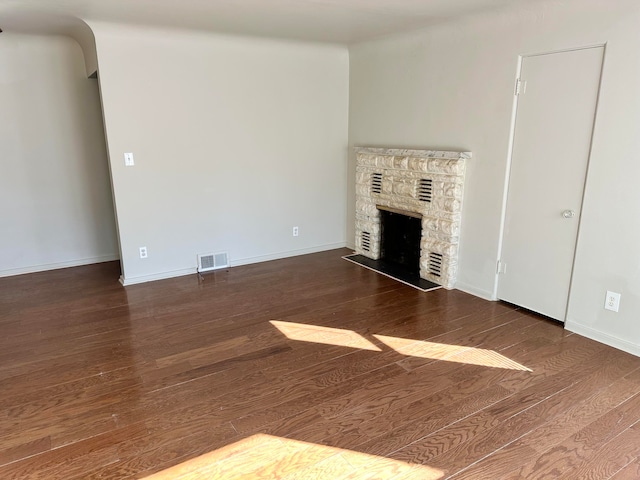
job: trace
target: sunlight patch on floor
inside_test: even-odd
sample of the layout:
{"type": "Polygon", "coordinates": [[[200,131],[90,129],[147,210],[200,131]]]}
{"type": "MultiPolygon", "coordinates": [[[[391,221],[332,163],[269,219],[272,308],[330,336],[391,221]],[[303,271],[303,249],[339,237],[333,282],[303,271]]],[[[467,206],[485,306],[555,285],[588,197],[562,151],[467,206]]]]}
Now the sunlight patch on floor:
{"type": "Polygon", "coordinates": [[[256,434],[243,440],[149,476],[145,480],[191,480],[208,478],[222,480],[276,478],[282,480],[307,479],[336,479],[340,478],[367,479],[437,480],[445,476],[443,471],[427,466],[415,465],[386,458],[343,449],[262,434],[256,434]]]}
{"type": "Polygon", "coordinates": [[[373,351],[381,351],[379,348],[354,331],[327,327],[272,320],[269,322],[288,338],[292,340],[310,342],[361,349],[373,351]]]}
{"type": "Polygon", "coordinates": [[[531,372],[530,369],[494,351],[472,347],[445,344],[379,335],[372,335],[377,339],[397,352],[404,355],[422,358],[438,360],[497,368],[525,371],[531,372]]]}
{"type": "MultiPolygon", "coordinates": [[[[402,355],[414,357],[489,367],[531,372],[529,368],[495,351],[473,347],[457,345],[453,345],[375,334],[371,336],[378,342],[402,355]]],[[[269,322],[289,339],[293,340],[325,344],[381,352],[382,349],[356,332],[349,330],[313,325],[273,320],[269,322]]]]}

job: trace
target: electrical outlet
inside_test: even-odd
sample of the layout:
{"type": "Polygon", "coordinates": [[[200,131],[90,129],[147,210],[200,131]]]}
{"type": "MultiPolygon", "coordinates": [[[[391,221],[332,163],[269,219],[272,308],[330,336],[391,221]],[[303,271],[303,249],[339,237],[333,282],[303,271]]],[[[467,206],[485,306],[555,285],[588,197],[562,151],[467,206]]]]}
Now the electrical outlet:
{"type": "Polygon", "coordinates": [[[604,308],[611,311],[618,312],[621,298],[621,294],[615,292],[607,291],[605,303],[604,308]]]}
{"type": "Polygon", "coordinates": [[[292,235],[295,237],[299,236],[299,228],[298,226],[294,226],[292,230],[292,235]]]}
{"type": "Polygon", "coordinates": [[[139,248],[139,255],[141,259],[144,259],[148,257],[147,247],[145,246],[139,248]]]}

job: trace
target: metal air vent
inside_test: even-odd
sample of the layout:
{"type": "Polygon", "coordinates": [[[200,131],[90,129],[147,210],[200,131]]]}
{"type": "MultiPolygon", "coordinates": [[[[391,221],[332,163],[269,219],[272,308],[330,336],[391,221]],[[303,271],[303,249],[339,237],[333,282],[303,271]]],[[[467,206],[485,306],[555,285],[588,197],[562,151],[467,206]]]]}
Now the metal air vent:
{"type": "Polygon", "coordinates": [[[382,174],[380,173],[373,173],[371,177],[371,192],[376,194],[380,194],[382,191],[382,174]]]}
{"type": "Polygon", "coordinates": [[[370,251],[371,245],[371,236],[370,232],[362,232],[361,241],[362,239],[362,249],[367,252],[370,251]]]}
{"type": "Polygon", "coordinates": [[[210,254],[202,254],[198,255],[198,272],[204,272],[229,267],[228,256],[226,252],[210,254]]]}
{"type": "Polygon", "coordinates": [[[442,267],[443,255],[438,253],[430,252],[428,258],[428,273],[435,276],[440,277],[442,273],[442,267]]]}
{"type": "Polygon", "coordinates": [[[432,194],[433,188],[432,183],[433,183],[432,179],[426,179],[422,178],[424,179],[420,179],[418,186],[417,196],[420,201],[429,202],[429,204],[432,200],[432,194]]]}

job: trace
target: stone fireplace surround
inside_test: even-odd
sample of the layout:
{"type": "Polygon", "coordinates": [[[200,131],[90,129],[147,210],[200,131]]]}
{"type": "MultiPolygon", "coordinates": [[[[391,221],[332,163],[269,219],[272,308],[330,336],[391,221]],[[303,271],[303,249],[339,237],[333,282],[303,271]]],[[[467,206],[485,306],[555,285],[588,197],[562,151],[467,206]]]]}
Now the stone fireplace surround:
{"type": "Polygon", "coordinates": [[[465,161],[472,157],[471,152],[464,152],[357,147],[356,188],[356,253],[375,260],[381,259],[381,219],[379,207],[400,213],[421,217],[422,230],[420,260],[420,277],[449,289],[453,288],[456,280],[465,168],[465,161]]]}

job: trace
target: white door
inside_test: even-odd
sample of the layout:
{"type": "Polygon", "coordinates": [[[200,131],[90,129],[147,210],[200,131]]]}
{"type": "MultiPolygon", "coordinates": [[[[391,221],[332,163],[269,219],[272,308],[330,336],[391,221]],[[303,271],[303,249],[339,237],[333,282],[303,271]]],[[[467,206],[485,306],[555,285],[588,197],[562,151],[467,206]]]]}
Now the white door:
{"type": "Polygon", "coordinates": [[[603,47],[599,47],[549,54],[524,57],[522,62],[505,222],[499,271],[498,298],[540,313],[560,321],[565,320],[576,243],[602,67],[603,47]]]}

